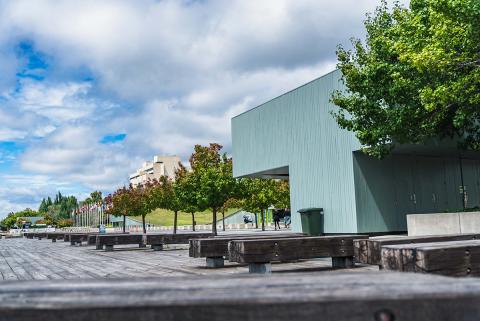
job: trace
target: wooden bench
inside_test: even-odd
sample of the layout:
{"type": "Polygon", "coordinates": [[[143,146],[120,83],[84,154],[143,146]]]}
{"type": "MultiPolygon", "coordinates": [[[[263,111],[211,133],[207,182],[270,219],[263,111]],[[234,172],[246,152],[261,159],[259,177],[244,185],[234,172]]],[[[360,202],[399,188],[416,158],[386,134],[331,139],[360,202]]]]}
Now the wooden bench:
{"type": "Polygon", "coordinates": [[[430,320],[441,321],[453,320],[458,321],[478,320],[480,313],[480,278],[461,278],[457,279],[434,275],[374,272],[370,273],[327,273],[275,274],[267,278],[257,275],[223,275],[195,277],[174,277],[135,279],[56,280],[40,281],[4,282],[0,289],[0,314],[4,320],[15,321],[35,320],[41,315],[41,320],[58,321],[62,320],[131,321],[183,320],[212,321],[243,321],[247,320],[280,321],[300,320],[305,321],[342,321],[361,320],[384,321],[426,321],[430,320]]]}
{"type": "Polygon", "coordinates": [[[150,245],[154,251],[158,251],[163,249],[164,244],[189,244],[189,240],[193,239],[206,238],[213,237],[212,233],[200,233],[184,233],[170,234],[172,233],[166,234],[165,233],[159,234],[148,234],[144,235],[144,240],[146,245],[150,245]]]}
{"type": "Polygon", "coordinates": [[[142,234],[98,234],[96,237],[96,249],[101,249],[105,246],[105,251],[113,251],[114,245],[119,245],[138,244],[141,249],[147,246],[144,242],[142,234]]]}
{"type": "Polygon", "coordinates": [[[52,242],[56,242],[58,238],[59,239],[63,239],[65,234],[66,233],[55,232],[53,233],[46,233],[46,238],[52,240],[52,242]]]}
{"type": "Polygon", "coordinates": [[[365,240],[354,240],[355,251],[355,255],[361,263],[381,266],[381,248],[386,245],[420,243],[424,243],[448,241],[470,240],[480,238],[480,234],[457,234],[453,235],[446,235],[424,236],[404,236],[376,237],[365,240]]]}
{"type": "Polygon", "coordinates": [[[384,269],[389,270],[405,272],[411,272],[430,273],[451,276],[480,276],[480,240],[466,240],[464,241],[434,242],[430,243],[419,243],[395,245],[387,245],[382,247],[382,257],[381,262],[384,269]]]}
{"type": "Polygon", "coordinates": [[[39,240],[43,240],[41,239],[46,238],[46,234],[48,234],[44,232],[42,233],[34,233],[34,237],[38,239],[39,240]]]}
{"type": "Polygon", "coordinates": [[[228,243],[233,240],[254,239],[268,239],[273,237],[277,238],[300,237],[304,235],[301,233],[287,233],[271,235],[273,234],[243,234],[233,235],[217,236],[213,238],[209,238],[191,239],[189,243],[189,256],[195,258],[206,258],[206,267],[211,268],[218,268],[224,266],[224,260],[228,258],[228,243]]]}
{"type": "Polygon", "coordinates": [[[354,254],[353,245],[353,239],[367,238],[369,236],[349,235],[338,235],[336,236],[321,236],[309,237],[287,238],[279,238],[244,240],[236,240],[229,242],[229,261],[249,264],[249,273],[271,273],[271,262],[276,261],[291,261],[323,257],[331,257],[333,268],[350,268],[355,266],[353,258],[354,254]]]}
{"type": "Polygon", "coordinates": [[[79,245],[81,246],[83,242],[87,242],[90,235],[97,235],[100,233],[96,232],[91,232],[87,233],[70,233],[68,237],[70,242],[71,247],[72,246],[79,245]]]}
{"type": "Polygon", "coordinates": [[[23,236],[28,239],[32,239],[34,238],[34,234],[36,233],[30,232],[26,232],[22,234],[24,235],[23,236]]]}

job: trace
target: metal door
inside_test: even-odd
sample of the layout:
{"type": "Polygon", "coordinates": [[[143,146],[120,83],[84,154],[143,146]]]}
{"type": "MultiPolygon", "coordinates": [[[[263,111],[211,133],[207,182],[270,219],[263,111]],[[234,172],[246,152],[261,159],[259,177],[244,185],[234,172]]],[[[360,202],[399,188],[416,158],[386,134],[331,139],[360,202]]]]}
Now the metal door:
{"type": "Polygon", "coordinates": [[[468,208],[480,207],[480,198],[479,177],[479,173],[480,161],[467,159],[462,159],[463,186],[464,186],[465,207],[468,208]]]}
{"type": "Polygon", "coordinates": [[[394,171],[395,199],[397,223],[401,230],[407,230],[406,217],[407,214],[411,214],[416,212],[416,206],[415,208],[416,198],[413,186],[412,171],[413,157],[409,156],[396,156],[394,162],[394,171]]]}

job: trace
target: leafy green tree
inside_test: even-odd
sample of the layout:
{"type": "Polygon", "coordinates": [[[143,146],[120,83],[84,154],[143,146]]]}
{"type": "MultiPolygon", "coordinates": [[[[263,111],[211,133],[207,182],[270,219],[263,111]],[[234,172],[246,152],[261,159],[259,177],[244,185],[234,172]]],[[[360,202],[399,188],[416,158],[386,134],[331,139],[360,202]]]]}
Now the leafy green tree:
{"type": "Polygon", "coordinates": [[[285,180],[278,180],[280,181],[276,181],[275,186],[276,190],[275,193],[276,195],[275,204],[274,204],[276,208],[290,208],[290,193],[289,182],[285,180]]]}
{"type": "Polygon", "coordinates": [[[183,164],[179,162],[179,166],[176,172],[175,186],[175,192],[181,205],[183,211],[191,214],[192,220],[192,228],[195,232],[195,214],[199,209],[196,194],[196,186],[195,177],[193,172],[189,172],[183,164]]]}
{"type": "Polygon", "coordinates": [[[73,226],[73,220],[71,219],[61,219],[57,222],[57,226],[58,228],[69,227],[73,226]]]}
{"type": "Polygon", "coordinates": [[[240,202],[237,198],[233,197],[231,197],[225,202],[221,208],[222,218],[222,230],[225,231],[225,212],[229,209],[237,207],[239,207],[240,202]]]}
{"type": "Polygon", "coordinates": [[[19,219],[27,217],[36,217],[41,215],[42,214],[29,208],[26,209],[18,212],[12,212],[7,215],[4,219],[0,221],[0,225],[5,227],[7,229],[14,227],[19,220],[19,219]]]}
{"type": "Polygon", "coordinates": [[[135,215],[140,215],[142,218],[142,223],[143,233],[146,234],[146,215],[151,212],[154,208],[150,207],[151,203],[148,198],[151,190],[153,186],[151,182],[147,182],[146,184],[141,184],[135,187],[130,186],[129,192],[130,200],[130,209],[131,213],[135,213],[135,215]]]}
{"type": "Polygon", "coordinates": [[[253,213],[261,213],[262,232],[265,230],[265,213],[268,208],[276,203],[277,199],[277,186],[275,180],[271,179],[262,179],[257,178],[253,179],[246,179],[242,180],[242,183],[244,191],[244,197],[242,201],[242,207],[247,211],[253,213]]]}
{"type": "Polygon", "coordinates": [[[43,198],[39,207],[38,212],[42,213],[46,213],[48,210],[48,206],[45,198],[43,198]]]}
{"type": "Polygon", "coordinates": [[[57,193],[55,197],[54,204],[55,205],[59,205],[62,201],[63,197],[60,191],[58,192],[57,193]]]}
{"type": "Polygon", "coordinates": [[[105,198],[105,201],[108,206],[106,213],[116,216],[123,216],[123,232],[127,231],[126,230],[126,217],[131,213],[133,213],[132,210],[135,207],[133,203],[132,198],[129,191],[132,187],[127,188],[124,186],[116,190],[113,194],[109,195],[105,198]]]}
{"type": "Polygon", "coordinates": [[[148,195],[149,203],[149,209],[153,210],[157,208],[161,208],[172,211],[174,215],[174,229],[173,233],[176,234],[177,232],[178,218],[178,212],[182,209],[182,205],[177,193],[178,188],[175,188],[175,183],[165,176],[163,176],[150,188],[149,197],[148,195]]]}
{"type": "Polygon", "coordinates": [[[90,194],[90,197],[93,203],[97,204],[101,203],[103,198],[102,197],[102,192],[100,191],[95,191],[90,194]]]}
{"type": "Polygon", "coordinates": [[[452,139],[459,142],[461,148],[480,150],[480,2],[476,0],[411,0],[409,9],[395,3],[390,10],[385,0],[365,21],[366,35],[365,43],[357,39],[353,40],[353,50],[347,50],[339,46],[337,53],[339,64],[347,90],[343,92],[338,91],[333,94],[332,102],[341,108],[335,115],[340,126],[354,132],[368,154],[381,158],[388,154],[396,144],[423,143],[433,139],[452,139]]]}
{"type": "Polygon", "coordinates": [[[232,159],[227,157],[226,154],[220,154],[221,145],[213,143],[207,146],[196,145],[193,153],[190,158],[190,163],[194,177],[195,186],[195,193],[199,210],[212,209],[212,233],[217,236],[217,213],[229,198],[235,195],[237,186],[236,185],[237,181],[232,174],[232,159]]]}

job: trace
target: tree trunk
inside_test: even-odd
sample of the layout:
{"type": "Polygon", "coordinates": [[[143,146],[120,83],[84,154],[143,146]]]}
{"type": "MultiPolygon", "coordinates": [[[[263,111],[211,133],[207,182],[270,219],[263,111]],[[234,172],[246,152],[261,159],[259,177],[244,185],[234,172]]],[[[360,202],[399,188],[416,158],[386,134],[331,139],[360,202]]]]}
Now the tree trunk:
{"type": "Polygon", "coordinates": [[[192,219],[192,228],[194,232],[195,230],[195,215],[194,217],[195,213],[193,212],[191,213],[192,219]]]}
{"type": "Polygon", "coordinates": [[[225,215],[224,217],[225,210],[226,209],[222,208],[222,228],[224,232],[225,230],[225,215]]]}
{"type": "Polygon", "coordinates": [[[126,215],[123,215],[123,233],[127,232],[126,231],[126,215]]]}
{"type": "Polygon", "coordinates": [[[174,229],[173,234],[177,234],[177,225],[178,211],[174,211],[174,229]]]}
{"type": "Polygon", "coordinates": [[[142,215],[142,220],[143,230],[143,234],[146,234],[146,228],[145,219],[145,215],[142,215]]]}
{"type": "Polygon", "coordinates": [[[262,209],[261,211],[262,227],[262,231],[265,231],[265,210],[262,209]]]}
{"type": "Polygon", "coordinates": [[[257,213],[254,213],[255,217],[255,228],[258,229],[258,222],[257,213]]]}
{"type": "Polygon", "coordinates": [[[213,216],[212,221],[212,234],[215,236],[217,236],[217,208],[212,208],[212,212],[213,216]]]}

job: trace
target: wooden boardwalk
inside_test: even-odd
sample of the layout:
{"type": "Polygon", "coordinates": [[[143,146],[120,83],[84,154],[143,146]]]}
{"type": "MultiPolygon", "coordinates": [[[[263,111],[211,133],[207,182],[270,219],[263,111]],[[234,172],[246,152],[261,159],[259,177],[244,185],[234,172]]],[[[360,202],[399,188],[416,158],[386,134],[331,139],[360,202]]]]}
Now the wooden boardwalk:
{"type": "MultiPolygon", "coordinates": [[[[188,250],[186,246],[167,247],[165,251],[154,251],[150,249],[141,249],[134,246],[117,246],[113,252],[98,251],[92,246],[72,246],[68,243],[60,241],[53,243],[49,240],[42,240],[18,238],[0,240],[0,280],[28,280],[73,279],[136,278],[168,276],[178,276],[243,274],[248,273],[248,267],[226,261],[225,267],[218,269],[208,269],[204,267],[205,259],[193,259],[188,256],[188,250]]],[[[331,258],[325,258],[291,263],[273,264],[272,269],[273,273],[292,272],[310,272],[321,271],[327,273],[340,273],[354,270],[368,272],[379,270],[374,266],[360,266],[354,269],[335,270],[331,268],[331,258]]]]}

